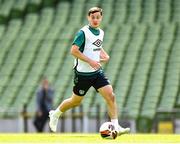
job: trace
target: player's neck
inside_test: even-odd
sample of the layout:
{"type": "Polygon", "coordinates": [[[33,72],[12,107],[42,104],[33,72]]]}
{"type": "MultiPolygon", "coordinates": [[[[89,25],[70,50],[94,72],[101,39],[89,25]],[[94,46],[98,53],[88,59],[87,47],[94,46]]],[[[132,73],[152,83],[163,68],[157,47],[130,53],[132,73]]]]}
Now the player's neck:
{"type": "Polygon", "coordinates": [[[98,27],[94,27],[89,24],[88,25],[89,27],[93,29],[98,30],[100,28],[98,27]]]}

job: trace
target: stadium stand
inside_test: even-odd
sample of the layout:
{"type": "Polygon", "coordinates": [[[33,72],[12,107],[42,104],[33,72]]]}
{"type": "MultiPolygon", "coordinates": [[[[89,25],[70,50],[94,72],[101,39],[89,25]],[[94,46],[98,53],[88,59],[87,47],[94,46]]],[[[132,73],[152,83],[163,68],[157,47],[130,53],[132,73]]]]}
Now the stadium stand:
{"type": "Polygon", "coordinates": [[[148,24],[150,23],[154,23],[155,19],[156,7],[156,0],[150,0],[152,1],[146,0],[144,0],[140,3],[142,4],[142,8],[141,13],[140,22],[148,24]]]}
{"type": "MultiPolygon", "coordinates": [[[[146,118],[152,121],[157,116],[159,111],[166,111],[171,112],[176,108],[180,108],[180,89],[179,85],[180,79],[180,20],[180,1],[178,0],[116,0],[51,0],[0,0],[0,110],[0,117],[17,117],[17,112],[21,111],[24,104],[28,104],[28,112],[34,113],[35,109],[35,93],[38,83],[42,76],[47,76],[51,82],[55,89],[55,101],[54,105],[57,106],[59,102],[70,95],[72,90],[72,73],[73,57],[68,53],[72,42],[73,36],[81,26],[87,23],[85,19],[85,14],[90,7],[95,6],[99,6],[103,8],[104,14],[104,18],[102,26],[105,32],[104,47],[111,57],[110,62],[103,66],[113,86],[116,94],[118,105],[118,109],[122,118],[126,118],[138,120],[140,118],[146,118]]],[[[82,105],[83,111],[89,113],[90,116],[96,116],[96,106],[100,104],[100,116],[105,117],[107,110],[104,101],[93,89],[90,89],[82,105]]],[[[75,111],[80,112],[76,108],[75,111]]]]}

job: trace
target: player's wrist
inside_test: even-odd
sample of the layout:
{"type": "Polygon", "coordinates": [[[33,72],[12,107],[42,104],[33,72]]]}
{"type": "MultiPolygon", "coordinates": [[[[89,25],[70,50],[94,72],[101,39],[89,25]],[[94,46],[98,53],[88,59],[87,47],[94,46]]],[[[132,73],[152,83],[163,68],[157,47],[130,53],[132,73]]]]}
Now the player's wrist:
{"type": "Polygon", "coordinates": [[[105,63],[109,61],[109,59],[107,59],[101,58],[100,61],[101,62],[105,63]]]}

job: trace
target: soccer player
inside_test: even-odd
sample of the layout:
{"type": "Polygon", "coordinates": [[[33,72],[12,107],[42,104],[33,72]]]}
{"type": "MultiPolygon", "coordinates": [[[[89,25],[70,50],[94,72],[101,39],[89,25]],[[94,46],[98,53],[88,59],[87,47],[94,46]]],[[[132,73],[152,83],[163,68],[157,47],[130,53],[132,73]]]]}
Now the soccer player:
{"type": "Polygon", "coordinates": [[[101,63],[105,63],[109,60],[109,56],[102,47],[104,32],[99,27],[102,20],[102,9],[97,7],[93,7],[89,9],[87,18],[90,24],[84,26],[76,35],[73,42],[71,49],[71,54],[75,57],[74,74],[75,72],[74,81],[73,93],[71,97],[65,100],[60,104],[56,110],[51,110],[49,113],[50,120],[49,125],[52,131],[56,132],[58,122],[58,118],[66,111],[74,107],[79,106],[89,88],[92,86],[96,89],[96,91],[100,93],[105,100],[107,104],[108,112],[109,116],[114,124],[117,132],[120,136],[120,134],[129,133],[130,128],[123,128],[119,125],[118,120],[117,106],[115,96],[113,92],[113,89],[109,81],[105,75],[101,66],[101,63]]]}

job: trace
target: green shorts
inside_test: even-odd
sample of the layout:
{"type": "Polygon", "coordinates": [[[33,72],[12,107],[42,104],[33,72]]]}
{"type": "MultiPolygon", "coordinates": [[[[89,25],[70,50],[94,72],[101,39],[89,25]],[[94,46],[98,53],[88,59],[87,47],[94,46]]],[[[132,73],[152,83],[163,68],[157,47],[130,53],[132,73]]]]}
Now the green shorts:
{"type": "Polygon", "coordinates": [[[98,89],[105,86],[110,84],[109,80],[108,79],[105,75],[102,69],[99,70],[91,73],[82,73],[75,70],[74,75],[74,84],[73,91],[76,95],[80,96],[84,96],[91,86],[93,86],[96,90],[97,92],[98,90],[98,89]]]}

